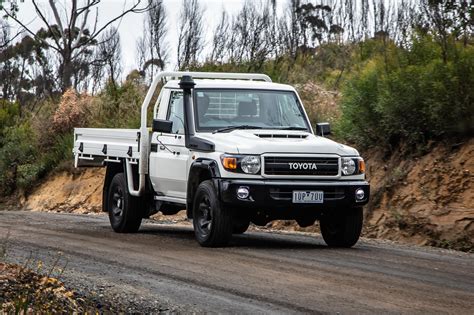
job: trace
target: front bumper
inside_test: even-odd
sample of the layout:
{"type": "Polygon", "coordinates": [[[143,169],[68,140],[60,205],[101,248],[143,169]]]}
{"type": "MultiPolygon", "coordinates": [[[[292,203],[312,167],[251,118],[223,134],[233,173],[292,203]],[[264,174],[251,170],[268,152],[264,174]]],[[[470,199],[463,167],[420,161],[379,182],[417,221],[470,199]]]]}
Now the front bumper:
{"type": "Polygon", "coordinates": [[[216,179],[219,190],[221,202],[226,206],[241,208],[251,207],[261,210],[271,209],[275,210],[280,209],[301,209],[310,208],[314,209],[335,208],[364,206],[369,201],[370,191],[370,186],[368,182],[364,181],[317,181],[295,180],[256,180],[234,179],[226,179],[220,178],[216,179]],[[292,202],[293,190],[314,191],[324,191],[324,197],[323,203],[319,204],[296,204],[292,202]],[[247,187],[250,193],[249,197],[245,200],[237,198],[237,189],[240,187],[247,187]],[[356,200],[355,195],[355,191],[359,188],[363,189],[365,194],[363,200],[356,200]]]}

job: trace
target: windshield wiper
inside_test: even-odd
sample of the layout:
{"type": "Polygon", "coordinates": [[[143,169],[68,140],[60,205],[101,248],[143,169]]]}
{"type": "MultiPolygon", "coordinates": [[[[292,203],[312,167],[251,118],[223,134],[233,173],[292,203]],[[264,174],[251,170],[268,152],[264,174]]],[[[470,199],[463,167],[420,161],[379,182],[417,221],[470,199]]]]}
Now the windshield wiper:
{"type": "Polygon", "coordinates": [[[262,129],[262,127],[250,125],[238,125],[234,126],[230,126],[223,128],[218,129],[213,131],[213,134],[223,132],[230,131],[238,129],[262,129]]]}
{"type": "Polygon", "coordinates": [[[304,127],[292,126],[288,126],[290,127],[285,127],[279,128],[277,129],[284,130],[301,130],[308,131],[308,128],[304,127]]]}

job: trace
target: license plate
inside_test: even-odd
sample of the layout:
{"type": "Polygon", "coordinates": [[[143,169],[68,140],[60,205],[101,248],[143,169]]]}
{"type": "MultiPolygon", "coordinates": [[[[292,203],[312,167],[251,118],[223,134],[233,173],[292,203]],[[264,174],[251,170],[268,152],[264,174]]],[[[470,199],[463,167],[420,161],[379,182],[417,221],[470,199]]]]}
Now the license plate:
{"type": "Polygon", "coordinates": [[[323,191],[293,191],[293,203],[323,203],[324,195],[323,191]]]}

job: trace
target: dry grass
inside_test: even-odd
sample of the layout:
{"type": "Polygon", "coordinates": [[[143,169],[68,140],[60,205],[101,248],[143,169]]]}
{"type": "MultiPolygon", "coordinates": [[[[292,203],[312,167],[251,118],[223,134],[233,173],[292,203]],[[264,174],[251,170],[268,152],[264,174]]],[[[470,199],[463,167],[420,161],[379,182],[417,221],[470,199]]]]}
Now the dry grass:
{"type": "Polygon", "coordinates": [[[59,313],[70,312],[82,309],[74,299],[74,293],[66,289],[62,283],[57,279],[46,276],[40,275],[22,266],[4,263],[0,263],[0,312],[20,314],[35,313],[59,313]]]}
{"type": "Polygon", "coordinates": [[[312,123],[326,121],[331,123],[335,123],[339,119],[341,112],[338,105],[340,94],[336,91],[331,91],[314,82],[310,81],[302,85],[296,87],[303,101],[307,113],[312,123]]]}

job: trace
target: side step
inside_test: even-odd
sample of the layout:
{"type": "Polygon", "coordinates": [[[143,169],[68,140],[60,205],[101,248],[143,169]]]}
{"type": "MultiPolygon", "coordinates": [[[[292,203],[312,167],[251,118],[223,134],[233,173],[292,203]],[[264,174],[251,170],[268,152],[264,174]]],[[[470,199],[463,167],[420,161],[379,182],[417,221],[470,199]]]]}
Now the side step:
{"type": "Polygon", "coordinates": [[[186,199],[179,198],[175,197],[161,196],[154,196],[154,200],[159,201],[174,203],[186,205],[186,199]]]}

